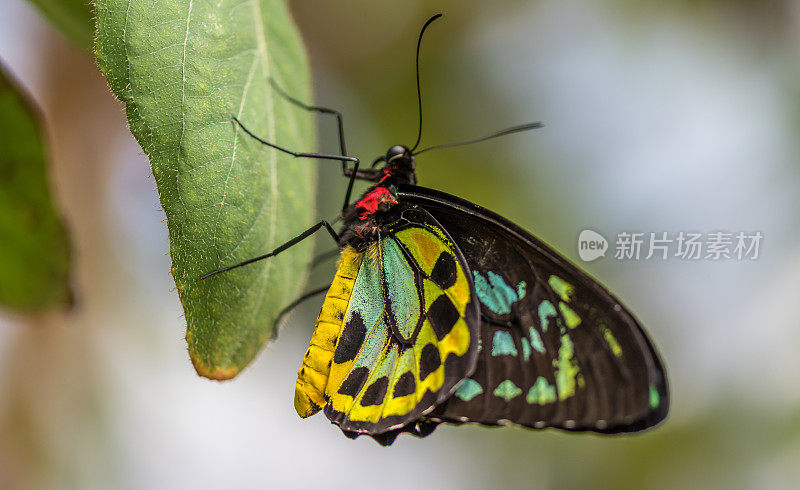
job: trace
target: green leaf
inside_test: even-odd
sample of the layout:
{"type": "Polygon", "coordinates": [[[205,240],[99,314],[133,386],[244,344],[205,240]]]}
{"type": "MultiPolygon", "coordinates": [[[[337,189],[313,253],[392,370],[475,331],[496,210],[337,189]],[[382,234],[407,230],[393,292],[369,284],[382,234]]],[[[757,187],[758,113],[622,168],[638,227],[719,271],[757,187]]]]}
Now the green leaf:
{"type": "Polygon", "coordinates": [[[93,40],[93,25],[89,2],[85,0],[30,0],[42,13],[72,41],[79,46],[87,50],[91,49],[93,40]]]}
{"type": "Polygon", "coordinates": [[[200,281],[201,275],[270,251],[312,225],[316,162],[284,155],[255,141],[234,124],[231,116],[236,115],[250,130],[268,140],[299,151],[314,149],[312,115],[286,102],[268,83],[270,77],[295,97],[310,101],[310,78],[306,54],[283,0],[213,1],[97,0],[97,60],[114,93],[125,103],[131,131],[149,157],[169,230],[172,271],[186,317],[189,352],[198,374],[214,379],[231,379],[252,360],[268,338],[275,337],[274,322],[277,312],[300,293],[310,261],[311,243],[304,243],[272,258],[200,281]]]}
{"type": "Polygon", "coordinates": [[[0,304],[18,311],[38,311],[71,304],[72,297],[69,286],[69,243],[65,227],[55,209],[47,186],[47,166],[37,110],[3,72],[0,66],[0,304]]]}

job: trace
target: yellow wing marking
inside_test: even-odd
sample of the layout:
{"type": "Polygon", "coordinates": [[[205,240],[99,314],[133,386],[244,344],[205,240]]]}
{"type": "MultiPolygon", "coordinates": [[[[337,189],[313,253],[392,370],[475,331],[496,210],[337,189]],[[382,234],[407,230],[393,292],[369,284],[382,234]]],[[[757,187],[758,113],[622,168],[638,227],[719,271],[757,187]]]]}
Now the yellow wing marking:
{"type": "Polygon", "coordinates": [[[362,261],[363,255],[348,247],[343,251],[338,269],[332,285],[329,289],[317,320],[315,329],[297,377],[294,402],[297,413],[304,418],[317,413],[326,403],[323,395],[329,380],[330,369],[337,340],[341,334],[345,315],[349,305],[355,280],[362,261]]]}
{"type": "MultiPolygon", "coordinates": [[[[296,409],[302,417],[318,412],[327,402],[334,412],[344,414],[348,420],[363,423],[378,423],[382,418],[407,415],[416,409],[429,392],[438,393],[445,385],[445,362],[449,355],[465,356],[470,348],[471,334],[465,317],[471,294],[467,274],[458,260],[450,242],[438,229],[417,227],[401,230],[395,235],[425,276],[430,276],[443,254],[447,254],[456,263],[453,281],[444,289],[428,278],[423,279],[425,301],[417,315],[408,315],[395,311],[394,318],[404,321],[400,331],[414,327],[409,322],[416,324],[419,314],[424,314],[438,298],[445,296],[454,307],[454,323],[445,331],[439,322],[436,331],[429,318],[425,319],[412,345],[404,349],[393,338],[386,320],[380,285],[382,281],[395,281],[391,287],[408,289],[407,294],[417,294],[416,284],[398,282],[401,275],[378,271],[387,266],[382,256],[384,245],[382,241],[371,247],[372,254],[358,254],[351,249],[345,250],[337,276],[327,296],[298,378],[295,401],[296,409]],[[344,321],[357,313],[365,320],[366,334],[355,357],[341,364],[332,361],[344,329],[344,321]],[[430,344],[439,355],[439,365],[432,364],[428,347],[427,369],[423,367],[423,350],[430,344]],[[394,391],[404,374],[406,388],[394,397],[394,391]],[[383,383],[386,387],[382,398],[376,398],[376,387],[383,383]],[[353,388],[342,388],[346,384],[361,387],[352,393],[344,394],[353,388]],[[358,290],[354,291],[357,276],[361,277],[358,290]],[[365,396],[371,387],[373,392],[368,402],[365,396]],[[413,377],[413,387],[408,384],[408,373],[413,377]],[[420,378],[422,371],[428,371],[424,378],[420,378]]],[[[398,308],[402,302],[394,301],[391,307],[398,308]]],[[[448,315],[436,314],[439,321],[448,315]]]]}
{"type": "MultiPolygon", "coordinates": [[[[442,253],[446,253],[455,259],[454,253],[447,246],[450,242],[434,229],[412,228],[400,232],[396,235],[408,249],[425,274],[430,275],[437,260],[442,253]]],[[[462,316],[463,316],[470,299],[470,292],[468,279],[459,265],[457,271],[456,283],[445,291],[462,316]]]]}

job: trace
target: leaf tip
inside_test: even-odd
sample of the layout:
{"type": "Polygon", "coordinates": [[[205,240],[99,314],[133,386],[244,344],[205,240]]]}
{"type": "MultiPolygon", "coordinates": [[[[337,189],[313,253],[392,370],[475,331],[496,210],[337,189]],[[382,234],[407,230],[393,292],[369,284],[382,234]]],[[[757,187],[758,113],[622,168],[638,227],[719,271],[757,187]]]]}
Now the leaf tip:
{"type": "Polygon", "coordinates": [[[237,376],[240,370],[238,367],[233,366],[229,367],[215,366],[207,366],[199,359],[191,355],[191,361],[198,375],[216,381],[224,381],[232,379],[237,376]]]}

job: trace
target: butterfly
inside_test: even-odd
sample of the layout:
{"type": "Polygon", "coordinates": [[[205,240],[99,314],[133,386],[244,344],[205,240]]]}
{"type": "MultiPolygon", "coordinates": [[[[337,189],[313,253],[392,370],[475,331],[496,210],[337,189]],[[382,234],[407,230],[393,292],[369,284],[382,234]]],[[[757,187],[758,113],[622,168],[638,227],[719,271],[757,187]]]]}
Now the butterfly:
{"type": "MultiPolygon", "coordinates": [[[[527,231],[495,213],[456,196],[417,185],[416,156],[431,149],[463,144],[539,127],[538,123],[516,126],[482,138],[415,151],[421,138],[421,95],[420,99],[420,132],[413,148],[393,146],[368,169],[359,169],[359,160],[346,155],[340,114],[329,109],[306,106],[287,96],[292,102],[307,109],[333,113],[339,118],[341,155],[296,153],[259,138],[236,120],[245,131],[260,142],[296,156],[342,161],[343,172],[350,178],[343,208],[340,234],[325,220],[272,252],[203,277],[276,255],[324,227],[337,242],[341,254],[332,285],[314,292],[327,292],[296,381],[294,402],[297,413],[304,419],[321,411],[350,438],[365,434],[387,446],[403,431],[424,438],[440,424],[517,425],[537,429],[552,428],[603,433],[637,432],[657,425],[667,416],[669,401],[666,374],[656,349],[635,317],[604,286],[527,231]],[[349,203],[356,178],[374,183],[357,199],[349,203]]],[[[424,24],[417,46],[417,73],[422,32],[439,14],[424,24]]]]}

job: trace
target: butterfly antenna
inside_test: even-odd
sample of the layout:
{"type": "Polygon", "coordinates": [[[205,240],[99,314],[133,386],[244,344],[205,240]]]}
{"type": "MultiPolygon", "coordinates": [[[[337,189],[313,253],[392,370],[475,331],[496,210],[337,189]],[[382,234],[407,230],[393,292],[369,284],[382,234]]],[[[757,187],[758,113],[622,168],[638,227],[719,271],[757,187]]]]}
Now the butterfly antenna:
{"type": "Polygon", "coordinates": [[[430,150],[451,147],[460,146],[480,142],[498,137],[516,133],[526,131],[543,127],[543,124],[539,122],[534,122],[510,127],[481,137],[457,142],[437,145],[425,148],[412,154],[415,156],[430,150]]]}
{"type": "Polygon", "coordinates": [[[420,81],[419,59],[420,53],[420,49],[423,35],[427,27],[434,21],[443,16],[439,13],[427,20],[420,32],[416,52],[416,78],[418,101],[418,113],[419,117],[418,134],[417,139],[411,151],[412,153],[418,146],[421,140],[422,130],[422,103],[420,81]]]}

